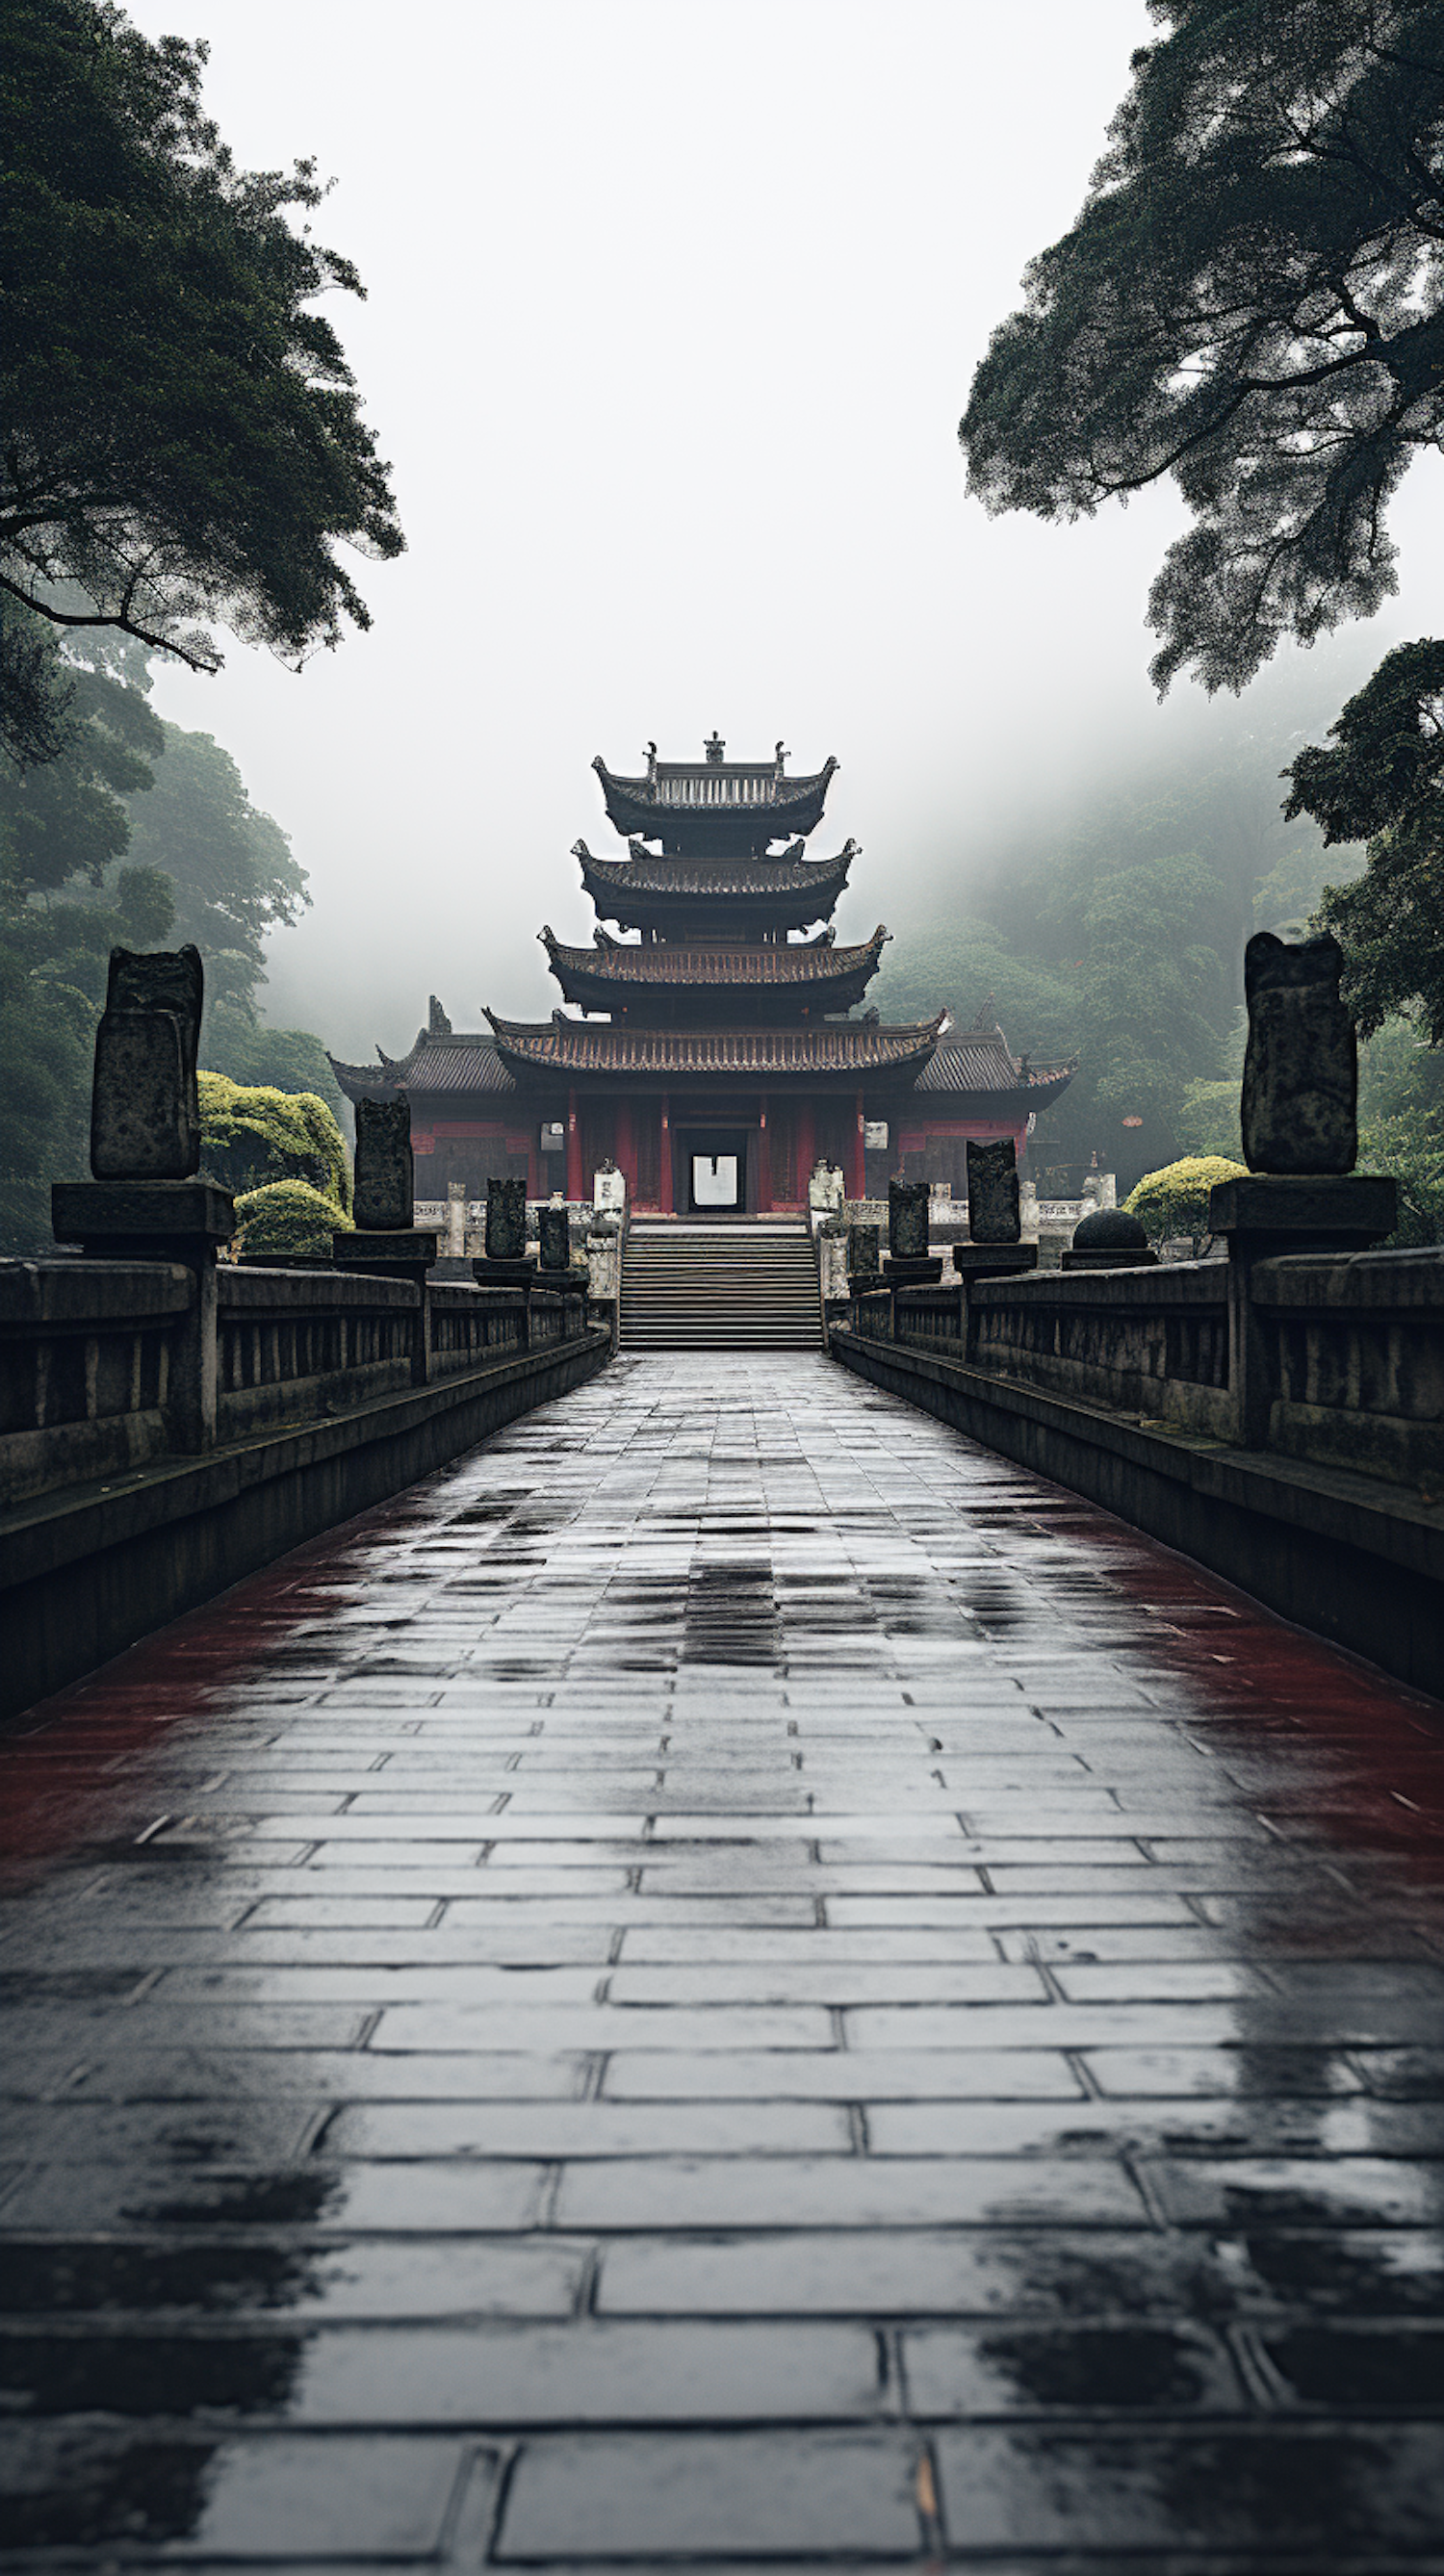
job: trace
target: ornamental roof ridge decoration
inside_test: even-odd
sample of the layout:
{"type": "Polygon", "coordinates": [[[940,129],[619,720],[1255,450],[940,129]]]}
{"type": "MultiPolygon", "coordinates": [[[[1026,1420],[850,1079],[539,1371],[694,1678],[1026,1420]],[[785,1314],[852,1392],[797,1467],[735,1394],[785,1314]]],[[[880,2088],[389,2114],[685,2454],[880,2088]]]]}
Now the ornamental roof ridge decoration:
{"type": "Polygon", "coordinates": [[[592,764],[601,784],[607,817],[619,834],[662,839],[679,852],[707,849],[765,848],[770,839],[811,832],[821,820],[827,790],[839,764],[831,755],[821,770],[789,778],[779,757],[765,763],[729,762],[719,756],[720,743],[701,762],[663,763],[651,757],[644,776],[613,773],[599,753],[592,764]]]}
{"type": "Polygon", "coordinates": [[[720,945],[675,941],[662,945],[618,942],[605,935],[590,947],[574,947],[558,940],[548,924],[538,935],[555,971],[635,985],[764,985],[832,983],[877,971],[882,947],[892,935],[880,923],[868,940],[842,947],[828,938],[771,945],[739,942],[720,945]]]}
{"type": "Polygon", "coordinates": [[[758,763],[728,762],[709,747],[702,762],[680,763],[650,759],[644,775],[613,773],[600,753],[591,764],[605,785],[618,789],[637,802],[660,806],[784,806],[803,803],[826,787],[841,764],[830,754],[819,772],[787,777],[783,765],[785,757],[780,742],[772,760],[758,763]]]}
{"type": "Polygon", "coordinates": [[[543,1025],[510,1021],[488,1008],[486,1014],[502,1052],[519,1062],[553,1069],[610,1071],[618,1073],[850,1073],[921,1068],[931,1056],[949,1019],[945,1010],[927,1022],[888,1027],[836,1021],[794,1026],[751,1026],[743,1028],[637,1029],[612,1022],[572,1019],[559,1012],[543,1025]]]}

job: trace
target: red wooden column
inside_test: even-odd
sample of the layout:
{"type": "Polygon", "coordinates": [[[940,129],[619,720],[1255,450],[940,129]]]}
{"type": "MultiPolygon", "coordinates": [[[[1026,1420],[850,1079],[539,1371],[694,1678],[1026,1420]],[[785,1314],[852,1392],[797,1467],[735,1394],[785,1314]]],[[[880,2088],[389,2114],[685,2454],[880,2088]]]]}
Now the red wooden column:
{"type": "Polygon", "coordinates": [[[797,1168],[795,1178],[796,1197],[805,1210],[809,1205],[808,1186],[816,1156],[815,1112],[813,1102],[809,1098],[798,1101],[795,1116],[795,1148],[797,1168]]]}
{"type": "Polygon", "coordinates": [[[581,1138],[575,1087],[570,1087],[568,1093],[566,1140],[566,1196],[570,1202],[580,1202],[584,1196],[581,1138]]]}
{"type": "Polygon", "coordinates": [[[615,1112],[614,1158],[626,1181],[629,1208],[636,1201],[637,1161],[632,1101],[628,1097],[618,1100],[615,1112]]]}
{"type": "Polygon", "coordinates": [[[864,1094],[859,1089],[855,1102],[855,1129],[852,1146],[847,1192],[848,1196],[861,1201],[866,1195],[864,1094]]]}
{"type": "Polygon", "coordinates": [[[546,1196],[537,1122],[534,1117],[528,1134],[527,1155],[527,1198],[538,1202],[546,1196]]]}
{"type": "Polygon", "coordinates": [[[768,1099],[765,1093],[761,1096],[760,1111],[760,1137],[758,1171],[758,1213],[765,1214],[772,1212],[771,1159],[771,1148],[768,1118],[768,1099]]]}
{"type": "Polygon", "coordinates": [[[664,1215],[672,1215],[674,1211],[674,1185],[671,1135],[669,1113],[669,1093],[663,1092],[660,1101],[659,1185],[659,1210],[664,1215]]]}

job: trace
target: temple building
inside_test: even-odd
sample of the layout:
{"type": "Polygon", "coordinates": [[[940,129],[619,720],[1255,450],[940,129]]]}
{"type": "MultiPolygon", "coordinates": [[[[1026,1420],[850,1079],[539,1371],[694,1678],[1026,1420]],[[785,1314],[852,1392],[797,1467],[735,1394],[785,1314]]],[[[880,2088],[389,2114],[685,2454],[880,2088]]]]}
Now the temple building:
{"type": "Polygon", "coordinates": [[[1073,1065],[1032,1067],[1013,1056],[989,1009],[978,1027],[958,1029],[944,1006],[925,1021],[888,1026],[862,1004],[889,935],[881,924],[865,941],[839,945],[831,921],[859,852],[851,840],[831,859],[806,855],[838,764],[789,777],[782,745],[763,763],[729,762],[715,733],[699,763],[663,763],[650,744],[644,775],[620,776],[595,760],[607,816],[628,854],[603,858],[577,842],[582,888],[599,918],[589,945],[540,934],[564,1002],[540,1025],[486,1012],[486,1031],[456,1032],[437,1000],[408,1055],[334,1070],[349,1098],[409,1095],[420,1197],[438,1199],[454,1181],[479,1197],[489,1175],[526,1175],[529,1197],[590,1197],[593,1172],[609,1158],[625,1173],[633,1208],[665,1215],[777,1213],[805,1208],[809,1174],[820,1156],[842,1167],[849,1197],[882,1196],[891,1173],[948,1182],[963,1196],[965,1139],[1014,1138],[1021,1151],[1033,1116],[1067,1088],[1073,1065]]]}

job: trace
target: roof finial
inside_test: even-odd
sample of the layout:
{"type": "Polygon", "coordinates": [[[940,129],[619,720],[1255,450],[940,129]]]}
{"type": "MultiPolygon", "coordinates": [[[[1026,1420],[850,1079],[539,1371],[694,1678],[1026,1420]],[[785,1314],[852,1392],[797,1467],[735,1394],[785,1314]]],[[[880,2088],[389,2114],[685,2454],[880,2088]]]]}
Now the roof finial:
{"type": "Polygon", "coordinates": [[[785,760],[789,755],[782,740],[778,739],[775,746],[775,770],[777,778],[781,779],[784,773],[785,760]]]}
{"type": "Polygon", "coordinates": [[[707,762],[713,765],[721,765],[725,752],[725,742],[715,729],[705,741],[704,746],[707,762]]]}

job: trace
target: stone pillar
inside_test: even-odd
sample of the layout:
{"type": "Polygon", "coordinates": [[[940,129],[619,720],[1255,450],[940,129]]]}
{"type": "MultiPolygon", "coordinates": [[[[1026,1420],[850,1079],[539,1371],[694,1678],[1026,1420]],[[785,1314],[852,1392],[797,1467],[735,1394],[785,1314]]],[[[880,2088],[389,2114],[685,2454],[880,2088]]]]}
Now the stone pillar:
{"type": "Polygon", "coordinates": [[[565,1273],[570,1267],[570,1240],[567,1208],[544,1205],[538,1213],[539,1243],[539,1268],[541,1273],[565,1273]]]}
{"type": "MultiPolygon", "coordinates": [[[[413,1383],[424,1384],[429,1379],[431,1350],[430,1307],[424,1283],[437,1254],[437,1232],[414,1228],[414,1172],[409,1101],[403,1092],[386,1099],[357,1100],[353,1207],[355,1231],[333,1233],[333,1263],[337,1270],[398,1280],[415,1288],[416,1302],[412,1336],[411,1369],[413,1383]]],[[[464,1196],[460,1213],[464,1229],[464,1196]]]]}
{"type": "Polygon", "coordinates": [[[1037,1266],[1037,1245],[1022,1242],[1020,1188],[1016,1166],[1016,1146],[1011,1138],[982,1142],[969,1138],[965,1146],[968,1195],[969,1243],[953,1246],[953,1266],[965,1279],[983,1276],[1008,1276],[1037,1266]]]}
{"type": "Polygon", "coordinates": [[[447,1185],[446,1254],[449,1259],[465,1258],[466,1187],[464,1183],[452,1181],[447,1185]]]}
{"type": "Polygon", "coordinates": [[[1357,1052],[1354,1028],[1338,991],[1343,954],[1330,934],[1292,945],[1260,932],[1245,949],[1245,990],[1250,1024],[1241,1098],[1241,1124],[1248,1174],[1215,1186],[1210,1194],[1209,1228],[1227,1241],[1229,1253],[1229,1379],[1237,1438],[1246,1448],[1266,1445],[1277,1386],[1277,1332],[1261,1321],[1251,1288],[1257,1263],[1285,1252],[1362,1250],[1388,1236],[1396,1221],[1396,1187],[1391,1177],[1357,1175],[1357,1052]]]}
{"type": "Polygon", "coordinates": [[[570,1087],[568,1092],[566,1128],[566,1163],[565,1193],[568,1201],[574,1204],[582,1201],[584,1194],[582,1154],[576,1087],[570,1087]]]}
{"type": "Polygon", "coordinates": [[[107,1002],[96,1036],[90,1146],[92,1180],[52,1187],[52,1223],[58,1241],[79,1241],[86,1257],[180,1262],[193,1273],[194,1293],[185,1328],[174,1351],[166,1408],[169,1436],[176,1447],[192,1453],[214,1445],[217,1416],[217,1250],[235,1231],[234,1199],[199,1174],[201,1138],[196,1069],[204,984],[202,961],[193,945],[174,952],[135,953],[116,948],[110,954],[107,1002]]]}
{"type": "Polygon", "coordinates": [[[929,1255],[929,1189],[926,1180],[914,1182],[895,1179],[889,1181],[889,1251],[886,1267],[887,1282],[892,1286],[933,1284],[941,1280],[942,1258],[929,1255]]]}

